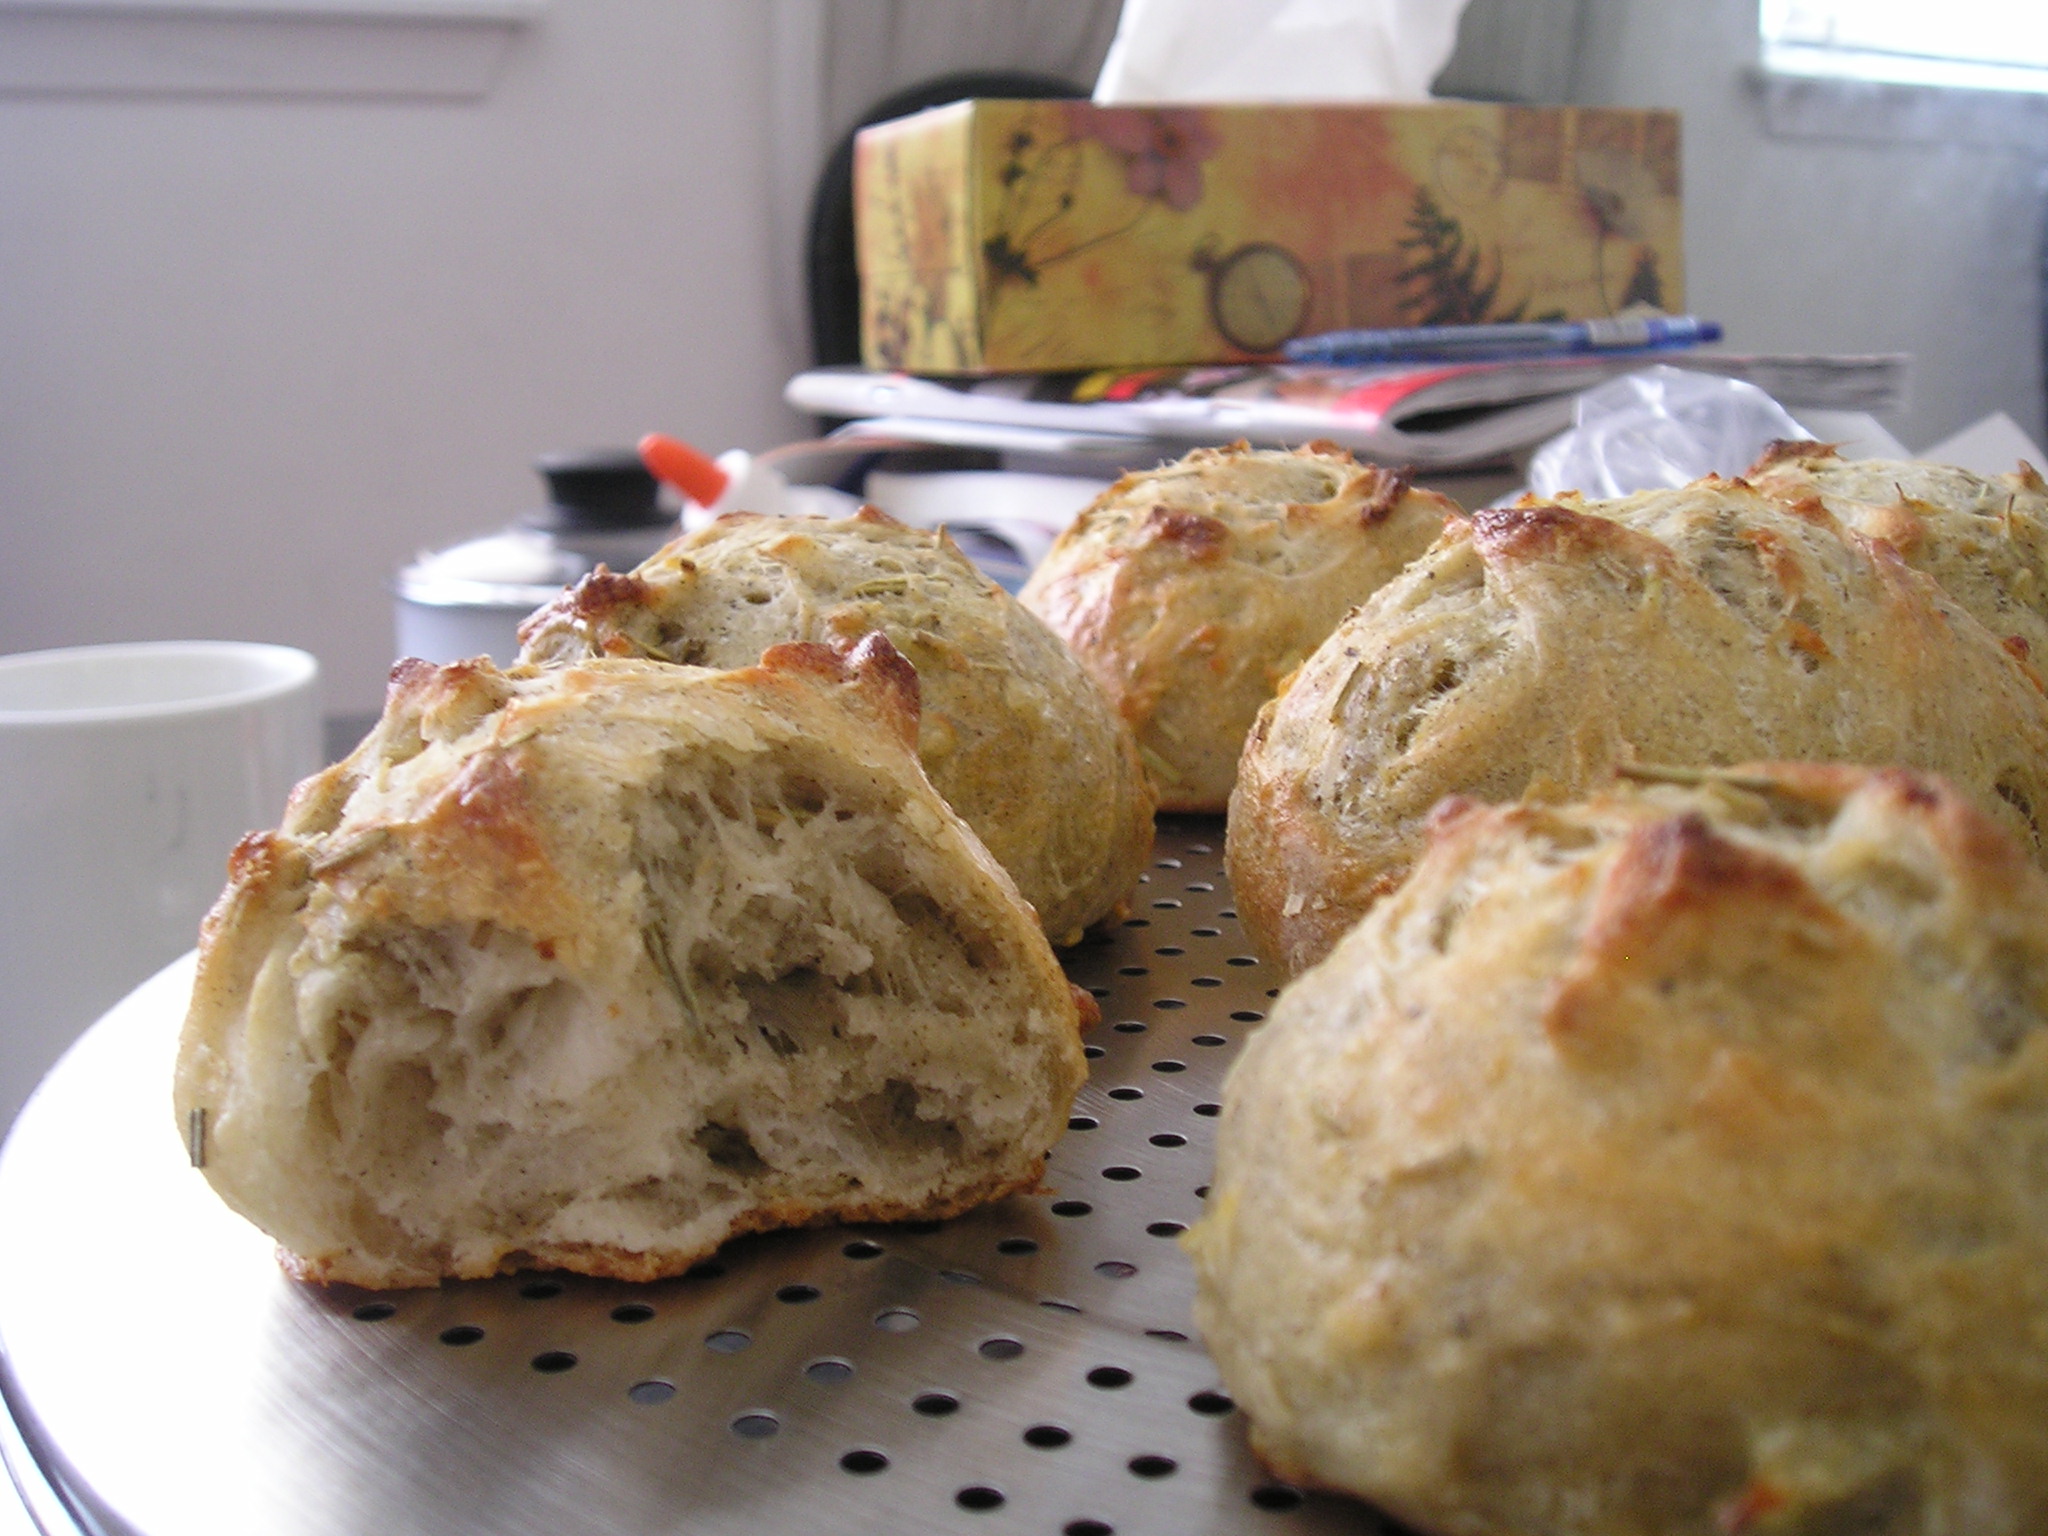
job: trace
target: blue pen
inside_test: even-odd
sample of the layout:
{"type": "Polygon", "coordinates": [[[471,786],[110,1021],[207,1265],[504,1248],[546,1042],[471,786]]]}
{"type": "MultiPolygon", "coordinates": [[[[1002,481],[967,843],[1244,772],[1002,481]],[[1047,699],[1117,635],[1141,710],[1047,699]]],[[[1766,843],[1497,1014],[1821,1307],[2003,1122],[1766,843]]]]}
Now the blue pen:
{"type": "Polygon", "coordinates": [[[1288,342],[1283,351],[1290,362],[1344,364],[1440,360],[1475,360],[1597,352],[1681,348],[1721,339],[1721,325],[1692,316],[1630,315],[1586,321],[1459,325],[1329,332],[1288,342]]]}

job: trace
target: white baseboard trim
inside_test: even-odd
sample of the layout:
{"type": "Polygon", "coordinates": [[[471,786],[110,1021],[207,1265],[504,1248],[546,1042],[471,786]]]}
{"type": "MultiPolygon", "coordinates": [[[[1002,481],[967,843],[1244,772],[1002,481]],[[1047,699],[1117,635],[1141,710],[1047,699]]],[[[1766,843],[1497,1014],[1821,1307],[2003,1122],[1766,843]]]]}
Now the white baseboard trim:
{"type": "Polygon", "coordinates": [[[0,95],[159,95],[388,97],[469,100],[489,94],[515,36],[541,16],[541,0],[0,0],[0,95]]]}

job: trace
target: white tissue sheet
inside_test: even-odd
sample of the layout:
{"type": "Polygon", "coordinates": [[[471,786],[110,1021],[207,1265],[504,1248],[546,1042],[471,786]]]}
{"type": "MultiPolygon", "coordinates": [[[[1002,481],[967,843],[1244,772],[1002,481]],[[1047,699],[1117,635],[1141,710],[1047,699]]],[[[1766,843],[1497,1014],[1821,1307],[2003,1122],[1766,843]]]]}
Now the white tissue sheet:
{"type": "Polygon", "coordinates": [[[1429,84],[1450,58],[1465,0],[1124,0],[1118,29],[1099,76],[1093,98],[1096,104],[1272,102],[1416,102],[1429,100],[1429,84]]]}
{"type": "Polygon", "coordinates": [[[1930,461],[1955,465],[1986,477],[2011,472],[2022,459],[2038,468],[2048,468],[2048,456],[2006,412],[1997,411],[1923,451],[1919,456],[1930,461]]]}

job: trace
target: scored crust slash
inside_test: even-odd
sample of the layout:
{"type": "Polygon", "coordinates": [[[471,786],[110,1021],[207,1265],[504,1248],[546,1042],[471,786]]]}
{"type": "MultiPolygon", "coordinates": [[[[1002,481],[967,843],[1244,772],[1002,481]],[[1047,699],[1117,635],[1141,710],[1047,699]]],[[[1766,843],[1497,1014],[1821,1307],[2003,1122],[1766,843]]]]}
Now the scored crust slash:
{"type": "Polygon", "coordinates": [[[1340,623],[1260,717],[1247,742],[1230,808],[1229,867],[1246,924],[1261,949],[1295,973],[1322,958],[1371,905],[1396,887],[1423,848],[1429,811],[1447,793],[1494,801],[1581,796],[1629,760],[1690,764],[1803,759],[1899,763],[1940,773],[2038,858],[2048,851],[2037,807],[2048,806],[2048,693],[2003,639],[2041,626],[2048,585],[2047,499],[2017,477],[1965,486],[1961,470],[1942,472],[1953,507],[1901,511],[1897,489],[1887,517],[1910,517],[1927,535],[1908,549],[1858,531],[1875,478],[1938,490],[1915,466],[1859,466],[1852,477],[1825,456],[1789,460],[1782,451],[1756,481],[1712,479],[1616,501],[1525,501],[1448,524],[1441,539],[1340,623]],[[1821,490],[1784,489],[1798,464],[1821,490]]]}
{"type": "Polygon", "coordinates": [[[1263,1457],[1292,1475],[1357,1494],[1419,1530],[1586,1536],[1803,1531],[2030,1536],[2048,1527],[2048,1360],[2038,1334],[2048,1254],[2048,1166],[2037,1153],[2048,1110],[2048,878],[1971,798],[1933,777],[1895,768],[1754,764],[1706,773],[1638,768],[1580,802],[1463,805],[1440,818],[1410,877],[1283,995],[1230,1076],[1207,1215],[1184,1238],[1197,1266],[1197,1323],[1263,1457]]]}
{"type": "Polygon", "coordinates": [[[1065,640],[1132,727],[1163,810],[1215,814],[1226,808],[1244,740],[1259,709],[1348,612],[1428,547],[1459,508],[1445,497],[1413,488],[1406,475],[1359,463],[1341,449],[1319,442],[1297,450],[1203,449],[1153,471],[1125,475],[1077,517],[1022,589],[1019,599],[1065,640]]]}
{"type": "Polygon", "coordinates": [[[773,645],[794,642],[840,644],[880,631],[915,669],[921,690],[917,752],[933,784],[1013,877],[1055,943],[1066,944],[1117,909],[1135,884],[1151,844],[1153,803],[1130,732],[1074,657],[1042,623],[975,567],[944,533],[909,528],[870,507],[836,520],[731,514],[659,553],[625,576],[598,571],[522,625],[523,660],[547,666],[602,655],[723,667],[744,667],[773,645]]]}

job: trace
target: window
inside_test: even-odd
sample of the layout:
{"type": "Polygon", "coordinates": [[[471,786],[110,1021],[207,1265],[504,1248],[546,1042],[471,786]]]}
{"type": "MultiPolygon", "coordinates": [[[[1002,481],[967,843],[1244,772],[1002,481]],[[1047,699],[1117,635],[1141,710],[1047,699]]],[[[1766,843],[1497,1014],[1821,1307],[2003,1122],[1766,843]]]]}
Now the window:
{"type": "Polygon", "coordinates": [[[2048,6],[2037,0],[1852,0],[1760,0],[1760,29],[1764,69],[1778,74],[2017,92],[2048,93],[2048,6]]]}

